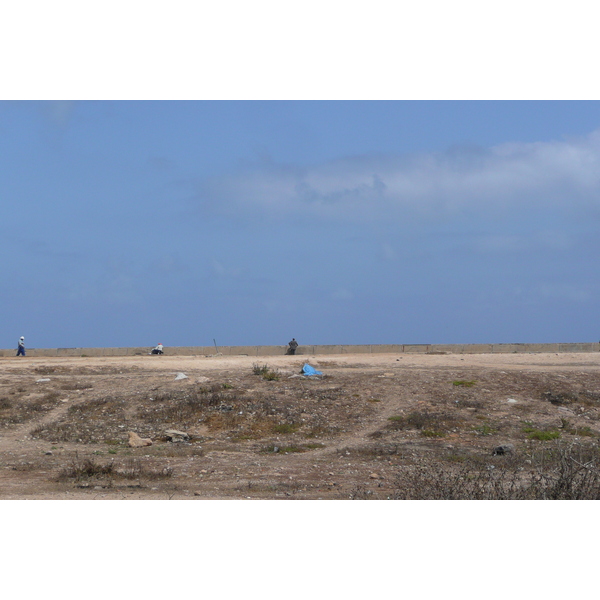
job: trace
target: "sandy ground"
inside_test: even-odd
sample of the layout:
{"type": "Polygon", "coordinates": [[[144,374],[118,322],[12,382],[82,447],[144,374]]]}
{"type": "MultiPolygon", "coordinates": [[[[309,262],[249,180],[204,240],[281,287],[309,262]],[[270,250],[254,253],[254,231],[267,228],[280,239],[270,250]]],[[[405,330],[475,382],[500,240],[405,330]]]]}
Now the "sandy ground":
{"type": "Polygon", "coordinates": [[[562,427],[562,438],[597,440],[599,412],[596,396],[600,397],[600,354],[534,354],[435,355],[431,354],[371,354],[257,357],[239,356],[151,356],[84,358],[0,358],[0,499],[308,499],[391,498],[398,488],[398,475],[425,460],[457,459],[467,455],[493,462],[492,449],[499,444],[511,443],[525,453],[533,444],[523,433],[524,421],[540,427],[562,427]],[[391,427],[415,411],[438,415],[440,432],[425,438],[423,429],[391,427]],[[137,448],[128,446],[130,430],[153,441],[151,446],[137,448]],[[186,432],[190,439],[178,443],[164,437],[169,428],[186,432]],[[321,377],[304,377],[300,373],[305,361],[324,373],[321,377]],[[278,376],[268,381],[253,371],[263,365],[278,376]],[[548,397],[568,397],[566,404],[548,402],[548,397]],[[185,373],[186,379],[175,380],[176,373],[185,373]]]}

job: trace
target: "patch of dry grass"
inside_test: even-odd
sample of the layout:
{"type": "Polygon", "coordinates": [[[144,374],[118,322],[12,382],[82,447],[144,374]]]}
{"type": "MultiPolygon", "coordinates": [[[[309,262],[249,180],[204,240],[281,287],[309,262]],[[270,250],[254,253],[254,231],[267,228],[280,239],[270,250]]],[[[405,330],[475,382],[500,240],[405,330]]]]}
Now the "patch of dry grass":
{"type": "Polygon", "coordinates": [[[600,500],[600,451],[597,445],[567,444],[558,443],[552,447],[536,451],[531,454],[501,457],[501,461],[488,457],[477,460],[467,458],[459,468],[451,469],[436,461],[424,462],[416,466],[404,469],[397,475],[396,488],[391,497],[395,499],[428,500],[583,500],[600,500]]]}
{"type": "Polygon", "coordinates": [[[70,464],[62,469],[58,476],[58,481],[72,481],[79,482],[83,480],[96,479],[134,479],[138,480],[143,479],[152,480],[172,477],[173,473],[173,469],[169,467],[150,467],[145,465],[138,459],[126,459],[121,462],[116,462],[114,459],[109,462],[102,464],[91,458],[77,458],[72,460],[70,464]]]}

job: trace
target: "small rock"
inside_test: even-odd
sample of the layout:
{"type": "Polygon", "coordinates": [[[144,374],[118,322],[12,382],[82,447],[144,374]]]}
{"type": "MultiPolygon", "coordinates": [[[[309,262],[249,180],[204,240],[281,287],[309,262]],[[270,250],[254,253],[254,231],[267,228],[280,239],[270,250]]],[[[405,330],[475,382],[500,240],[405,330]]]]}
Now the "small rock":
{"type": "Polygon", "coordinates": [[[41,378],[36,381],[36,383],[39,383],[48,382],[52,380],[49,378],[41,378]]]}
{"type": "Polygon", "coordinates": [[[44,453],[46,454],[44,455],[53,455],[52,451],[48,451],[44,453]]]}
{"type": "Polygon", "coordinates": [[[379,479],[380,477],[380,475],[376,473],[371,473],[369,477],[372,479],[379,479]]]}
{"type": "Polygon", "coordinates": [[[176,381],[179,380],[187,379],[188,377],[188,376],[181,372],[178,372],[175,378],[176,381]]]}
{"type": "Polygon", "coordinates": [[[507,399],[507,403],[517,403],[517,400],[512,398],[508,398],[510,399],[507,399]]]}
{"type": "Polygon", "coordinates": [[[147,438],[142,438],[134,432],[128,432],[129,438],[128,445],[131,447],[140,447],[149,446],[153,443],[151,439],[147,438]]]}
{"type": "Polygon", "coordinates": [[[166,430],[165,435],[169,441],[174,442],[187,442],[190,440],[190,436],[186,433],[181,431],[175,430],[166,430]]]}
{"type": "Polygon", "coordinates": [[[207,377],[203,376],[196,378],[196,383],[205,383],[211,380],[207,377]]]}

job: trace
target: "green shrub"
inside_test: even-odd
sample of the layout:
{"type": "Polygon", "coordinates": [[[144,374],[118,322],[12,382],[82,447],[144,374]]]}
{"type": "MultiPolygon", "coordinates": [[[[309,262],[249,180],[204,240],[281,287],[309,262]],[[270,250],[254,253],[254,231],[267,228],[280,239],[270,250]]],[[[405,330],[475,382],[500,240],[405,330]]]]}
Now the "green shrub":
{"type": "Polygon", "coordinates": [[[446,434],[442,431],[436,430],[424,429],[421,431],[421,435],[425,437],[445,437],[446,434]]]}
{"type": "Polygon", "coordinates": [[[481,435],[490,435],[496,432],[497,431],[486,423],[483,424],[479,426],[475,427],[474,426],[474,430],[481,435]]]}
{"type": "Polygon", "coordinates": [[[253,366],[253,373],[262,377],[263,379],[271,381],[278,380],[280,379],[280,375],[278,371],[271,370],[267,364],[260,365],[256,362],[253,366]]]}
{"type": "Polygon", "coordinates": [[[522,431],[527,434],[528,439],[533,439],[541,441],[546,441],[560,438],[561,436],[560,432],[555,427],[551,427],[543,429],[536,428],[531,422],[524,422],[522,427],[522,431]]]}
{"type": "Polygon", "coordinates": [[[440,437],[448,429],[457,424],[457,420],[455,416],[449,413],[430,413],[427,411],[414,411],[405,416],[394,416],[387,418],[390,423],[388,427],[395,430],[402,429],[417,429],[422,431],[422,434],[428,437],[440,437]]]}

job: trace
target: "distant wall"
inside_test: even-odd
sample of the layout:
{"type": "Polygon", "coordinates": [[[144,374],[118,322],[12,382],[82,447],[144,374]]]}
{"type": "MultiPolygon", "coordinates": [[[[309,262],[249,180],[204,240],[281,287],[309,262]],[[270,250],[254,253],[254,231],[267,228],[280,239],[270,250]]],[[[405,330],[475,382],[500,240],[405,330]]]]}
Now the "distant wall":
{"type": "MultiPolygon", "coordinates": [[[[306,345],[297,347],[296,355],[364,354],[379,353],[438,353],[461,354],[506,353],[552,353],[575,352],[600,352],[600,343],[561,343],[539,344],[518,343],[518,344],[386,344],[369,345],[306,345]]],[[[64,348],[48,349],[26,348],[27,356],[34,357],[55,357],[59,356],[74,357],[129,356],[148,355],[149,347],[130,347],[128,348],[64,348]]],[[[224,346],[217,349],[222,356],[244,355],[257,357],[282,355],[286,353],[287,346],[224,346]]],[[[165,347],[165,354],[187,356],[211,356],[217,353],[215,346],[202,346],[200,347],[165,347]]],[[[16,349],[0,350],[0,356],[16,356],[16,349]]]]}

